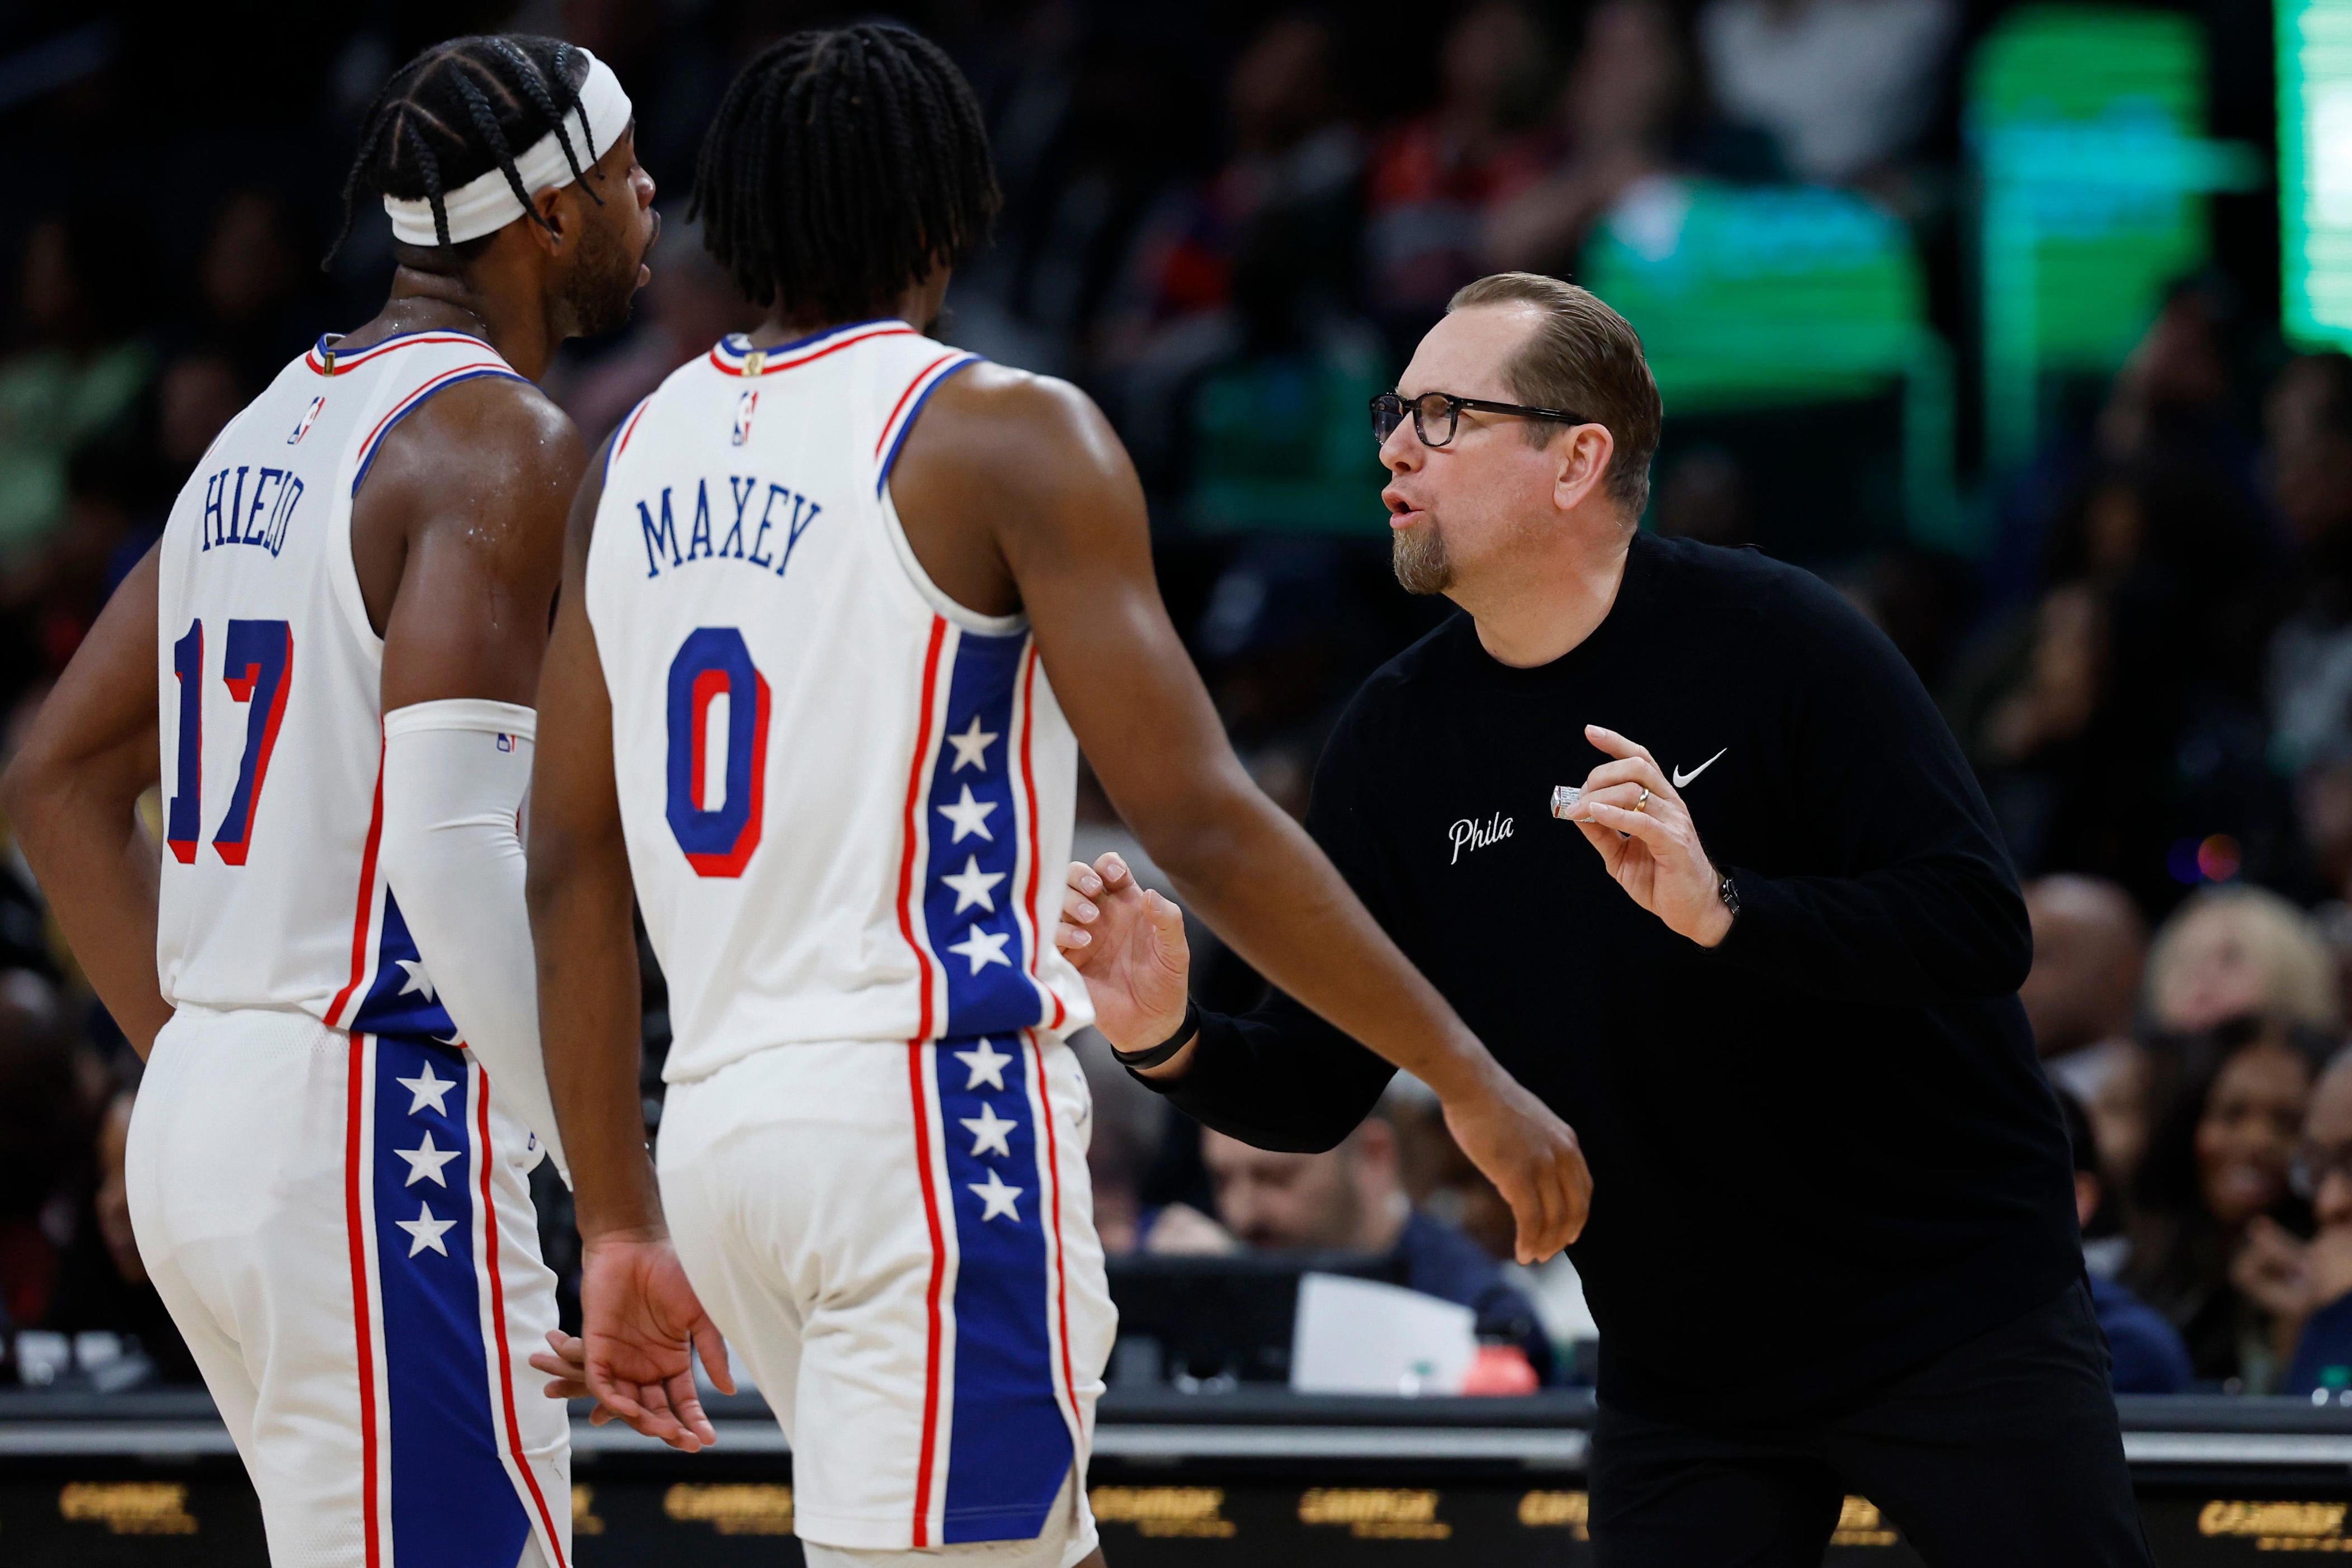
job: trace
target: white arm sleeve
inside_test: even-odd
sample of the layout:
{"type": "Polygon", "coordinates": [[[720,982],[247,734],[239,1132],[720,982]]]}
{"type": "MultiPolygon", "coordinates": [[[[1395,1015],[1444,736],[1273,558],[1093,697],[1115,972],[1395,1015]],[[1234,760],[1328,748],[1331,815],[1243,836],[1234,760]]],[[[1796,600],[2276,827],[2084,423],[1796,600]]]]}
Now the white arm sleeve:
{"type": "Polygon", "coordinates": [[[404,706],[384,715],[382,864],[435,989],[506,1108],[532,1130],[570,1184],[540,1046],[534,953],[525,902],[525,862],[520,826],[530,779],[536,716],[531,708],[481,699],[450,699],[404,706]]]}

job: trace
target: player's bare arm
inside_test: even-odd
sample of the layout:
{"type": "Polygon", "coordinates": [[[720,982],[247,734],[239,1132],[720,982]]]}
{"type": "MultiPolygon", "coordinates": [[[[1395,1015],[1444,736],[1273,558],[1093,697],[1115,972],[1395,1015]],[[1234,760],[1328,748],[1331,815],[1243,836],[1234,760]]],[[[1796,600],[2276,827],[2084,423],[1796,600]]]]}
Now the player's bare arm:
{"type": "Polygon", "coordinates": [[[576,1211],[583,1241],[584,1343],[532,1358],[532,1365],[557,1377],[554,1396],[585,1389],[636,1429],[690,1453],[717,1440],[696,1391],[690,1354],[698,1344],[718,1386],[733,1392],[723,1342],[699,1304],[669,1243],[639,1099],[641,993],[632,918],[633,889],[614,769],[611,706],[585,606],[586,559],[603,484],[601,449],[571,511],[555,624],[538,694],[541,742],[534,767],[528,887],[549,1082],[574,1174],[576,1211]]]}
{"type": "MultiPolygon", "coordinates": [[[[1377,925],[1310,838],[1247,779],[1167,615],[1153,580],[1141,487],[1108,423],[1085,395],[1055,380],[981,365],[943,384],[908,438],[892,478],[892,496],[916,555],[951,598],[984,613],[1026,610],[1059,700],[1116,806],[1201,915],[1255,966],[1293,997],[1438,1092],[1465,1148],[1513,1205],[1523,1258],[1549,1256],[1581,1230],[1591,1182],[1572,1132],[1496,1066],[1482,1044],[1377,925]]],[[[1147,1049],[1180,1029],[1186,1007],[1180,986],[1164,1009],[1136,1020],[1121,1049],[1147,1049]]],[[[1159,1071],[1179,1076],[1186,1064],[1181,1052],[1159,1071]]]]}
{"type": "Polygon", "coordinates": [[[0,800],[45,895],[99,997],[143,1060],[172,1010],[159,990],[154,955],[161,846],[139,819],[135,803],[160,778],[155,685],[157,661],[157,554],[152,549],[110,601],[47,702],[0,784],[0,800]]]}

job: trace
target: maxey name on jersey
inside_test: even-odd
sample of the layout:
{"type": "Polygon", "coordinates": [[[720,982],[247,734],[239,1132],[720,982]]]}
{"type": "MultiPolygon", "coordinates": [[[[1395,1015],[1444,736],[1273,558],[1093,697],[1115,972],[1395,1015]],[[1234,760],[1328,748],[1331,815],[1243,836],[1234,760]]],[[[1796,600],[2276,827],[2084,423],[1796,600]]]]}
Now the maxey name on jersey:
{"type": "Polygon", "coordinates": [[[677,486],[664,486],[657,503],[639,498],[635,504],[646,552],[648,578],[701,559],[729,559],[783,575],[801,539],[824,510],[823,506],[783,484],[757,476],[729,475],[724,481],[732,507],[722,498],[718,514],[726,517],[726,531],[714,546],[714,517],[709,479],[697,480],[685,546],[681,551],[673,497],[677,486]]]}

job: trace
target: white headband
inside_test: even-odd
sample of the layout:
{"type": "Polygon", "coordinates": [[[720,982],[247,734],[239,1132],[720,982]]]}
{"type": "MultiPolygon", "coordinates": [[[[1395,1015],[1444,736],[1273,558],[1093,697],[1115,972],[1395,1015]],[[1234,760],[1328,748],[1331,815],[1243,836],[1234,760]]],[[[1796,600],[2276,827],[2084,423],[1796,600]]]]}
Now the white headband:
{"type": "MultiPolygon", "coordinates": [[[[583,171],[608,152],[633,118],[632,103],[612,69],[583,48],[576,51],[591,62],[575,107],[566,107],[562,118],[583,171]],[[579,133],[583,115],[589,131],[584,147],[579,133]]],[[[457,244],[488,235],[525,215],[527,208],[516,197],[502,168],[494,168],[442,196],[450,243],[457,244]]],[[[572,183],[574,176],[558,136],[551,131],[513,161],[523,191],[530,193],[572,183]]],[[[435,248],[440,244],[430,200],[386,197],[383,198],[397,241],[435,248]]]]}

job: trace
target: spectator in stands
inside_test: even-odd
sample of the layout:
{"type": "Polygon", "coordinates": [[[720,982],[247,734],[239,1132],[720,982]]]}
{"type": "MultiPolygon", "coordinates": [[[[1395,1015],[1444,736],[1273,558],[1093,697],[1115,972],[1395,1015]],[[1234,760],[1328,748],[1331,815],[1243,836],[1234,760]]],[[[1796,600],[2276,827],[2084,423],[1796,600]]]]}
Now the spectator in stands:
{"type": "Polygon", "coordinates": [[[1229,76],[1226,110],[1232,128],[1234,155],[1212,179],[1168,192],[1143,219],[1101,324],[1097,363],[1104,395],[1148,486],[1163,487],[1176,482],[1187,393],[1202,371],[1250,347],[1246,305],[1236,294],[1245,262],[1255,260],[1260,308],[1291,308],[1303,298],[1347,293],[1355,277],[1363,151],[1360,135],[1343,117],[1333,77],[1331,27],[1318,15],[1295,10],[1268,20],[1238,57],[1229,76]]]}
{"type": "Polygon", "coordinates": [[[2339,1029],[2342,1017],[2332,957],[2308,917],[2284,898],[2258,887],[2231,886],[2204,891],[2183,904],[2158,932],[2147,967],[2147,1010],[2155,1028],[2171,1034],[2195,1035],[2241,1017],[2254,1016],[2280,1027],[2298,1026],[2325,1033],[2339,1029]]]}
{"type": "Polygon", "coordinates": [[[2137,1181],[2138,1213],[2124,1281],[2180,1329],[2198,1377],[2233,1392],[2271,1393],[2285,1370],[2270,1311],[2231,1281],[2231,1270],[2258,1218],[2268,1217],[2292,1229],[2303,1228],[2309,1210],[2290,1188],[2289,1166],[2302,1134],[2313,1075],[2311,1059],[2285,1029],[2250,1020],[2222,1029],[2201,1044],[2210,1065],[2194,1074],[2151,1139],[2137,1181]]]}
{"type": "Polygon", "coordinates": [[[2059,1097],[2073,1149],[2078,1218],[2084,1232],[2085,1256],[2094,1304],[2112,1356],[2111,1382],[2117,1393],[2170,1394],[2186,1391],[2193,1376],[2187,1350],[2174,1325],[2113,1278],[2114,1264],[2121,1260],[2112,1244],[2122,1239],[2119,1209],[2112,1185],[2106,1178],[2084,1108],[2062,1089],[2059,1097]]]}
{"type": "Polygon", "coordinates": [[[2252,690],[2251,623],[2261,552],[2250,508],[2209,464],[2168,456],[2096,469],[2072,492],[2048,536],[2037,601],[1997,622],[1972,651],[1949,700],[1955,727],[1975,764],[2018,862],[2028,873],[2061,867],[2115,879],[2146,907],[2163,908],[2181,886],[2162,853],[2180,828],[2232,834],[2242,844],[2271,841],[2254,824],[2285,817],[2285,798],[2261,758],[2252,690]],[[2193,732],[2207,743],[2185,751],[2200,759],[2197,774],[2184,779],[2184,743],[2193,732]],[[2182,784],[2197,786],[2194,818],[2182,819],[2182,784]]]}
{"type": "Polygon", "coordinates": [[[2309,1113],[2290,1174],[2296,1192],[2311,1203],[2317,1229],[2308,1240],[2267,1218],[2255,1220],[2231,1272],[2240,1290],[2262,1302],[2272,1316],[2274,1352],[2290,1364],[2280,1392],[2294,1396],[2339,1395],[2352,1385],[2352,1051],[2339,1051],[2330,1061],[2312,1093],[2309,1113]]]}
{"type": "Polygon", "coordinates": [[[1790,172],[1808,182],[1843,183],[1864,180],[1906,152],[1929,124],[1941,97],[1940,75],[1961,15],[1957,0],[1709,0],[1699,15],[1701,51],[1716,98],[1726,113],[1770,131],[1790,172]]]}
{"type": "Polygon", "coordinates": [[[1501,1195],[1462,1151],[1447,1127],[1437,1097],[1412,1075],[1399,1073],[1383,1100],[1383,1113],[1397,1133],[1402,1181],[1416,1209],[1451,1222],[1496,1262],[1504,1281],[1531,1301],[1555,1352],[1556,1362],[1568,1380],[1590,1382],[1600,1333],[1575,1265],[1565,1250],[1534,1266],[1518,1264],[1514,1256],[1516,1222],[1501,1195]]]}
{"type": "Polygon", "coordinates": [[[1216,1199],[1217,1218],[1242,1243],[1254,1248],[1337,1249],[1401,1259],[1409,1288],[1475,1309],[1481,1338],[1520,1345],[1540,1381],[1553,1380],[1554,1354],[1533,1304],[1502,1280],[1495,1261],[1458,1228],[1412,1204],[1402,1183],[1397,1131],[1384,1105],[1329,1153],[1312,1155],[1259,1150],[1215,1132],[1203,1130],[1202,1153],[1216,1199]]]}
{"type": "Polygon", "coordinates": [[[308,264],[312,246],[296,233],[297,225],[283,198],[273,190],[252,188],[234,192],[218,205],[197,265],[196,336],[227,359],[237,376],[239,406],[268,384],[288,361],[303,352],[325,328],[317,268],[308,264]]]}
{"type": "Polygon", "coordinates": [[[2265,693],[2274,758],[2296,775],[2297,817],[2321,888],[2338,898],[2352,891],[2352,357],[2331,351],[2296,358],[2277,377],[2265,406],[2264,476],[2273,507],[2286,528],[2291,554],[2279,595],[2280,623],[2270,640],[2265,669],[2265,693]]]}
{"type": "Polygon", "coordinates": [[[1558,97],[1554,128],[1559,151],[1543,179],[1494,208],[1486,226],[1484,270],[1532,270],[1569,276],[1591,226],[1638,182],[1672,167],[1675,133],[1692,88],[1689,65],[1673,13],[1657,0],[1605,0],[1587,16],[1584,39],[1558,97]]]}
{"type": "Polygon", "coordinates": [[[2034,1030],[2038,1049],[2045,1059],[2063,1056],[2129,1033],[2147,946],[2145,926],[2128,894],[2110,881],[2073,874],[2055,874],[2028,883],[2023,890],[2033,936],[2033,963],[2020,996],[2034,1030]]]}
{"type": "Polygon", "coordinates": [[[137,266],[144,248],[118,215],[87,207],[43,218],[33,225],[23,251],[20,301],[26,345],[0,365],[0,559],[40,544],[66,521],[66,462],[74,451],[124,423],[152,375],[152,350],[131,331],[147,300],[137,266]]]}
{"type": "Polygon", "coordinates": [[[1488,208],[1529,185],[1544,172],[1539,140],[1533,131],[1549,79],[1549,45],[1534,18],[1517,0],[1484,0],[1459,14],[1448,30],[1440,57],[1440,98],[1434,108],[1391,130],[1374,148],[1368,173],[1366,259],[1371,301],[1402,361],[1458,287],[1483,274],[1479,239],[1488,208]]]}
{"type": "Polygon", "coordinates": [[[2152,1120],[2172,1063],[2168,1057],[2161,1061],[2139,1040],[2121,1034],[2045,1062],[2052,1082],[2081,1104],[2088,1118],[2102,1168],[2115,1193],[2130,1192],[2147,1147],[2152,1120]]]}
{"type": "Polygon", "coordinates": [[[47,1327],[62,1273],[62,1260],[76,1237],[91,1182],[96,1089],[87,1053],[78,1051],[50,985],[27,970],[0,972],[0,1330],[47,1327]]]}
{"type": "Polygon", "coordinates": [[[134,1340],[147,1364],[142,1372],[121,1366],[135,1381],[195,1385],[203,1381],[183,1338],[145,1271],[130,1219],[124,1163],[136,1090],[124,1088],[111,1095],[98,1124],[95,1145],[96,1185],[86,1222],[79,1226],[61,1263],[59,1287],[52,1301],[46,1326],[66,1333],[101,1332],[134,1340]]]}
{"type": "Polygon", "coordinates": [[[2146,1144],[2154,1072],[2150,1053],[2130,1032],[2142,978],[2147,944],[2145,925],[2128,895],[2112,882],[2073,874],[2056,874],[2027,883],[2024,893],[2034,939],[2033,966],[2020,994],[2052,1077],[2081,1103],[2094,1132],[2096,1155],[2111,1183],[2129,1183],[2146,1144]]]}

